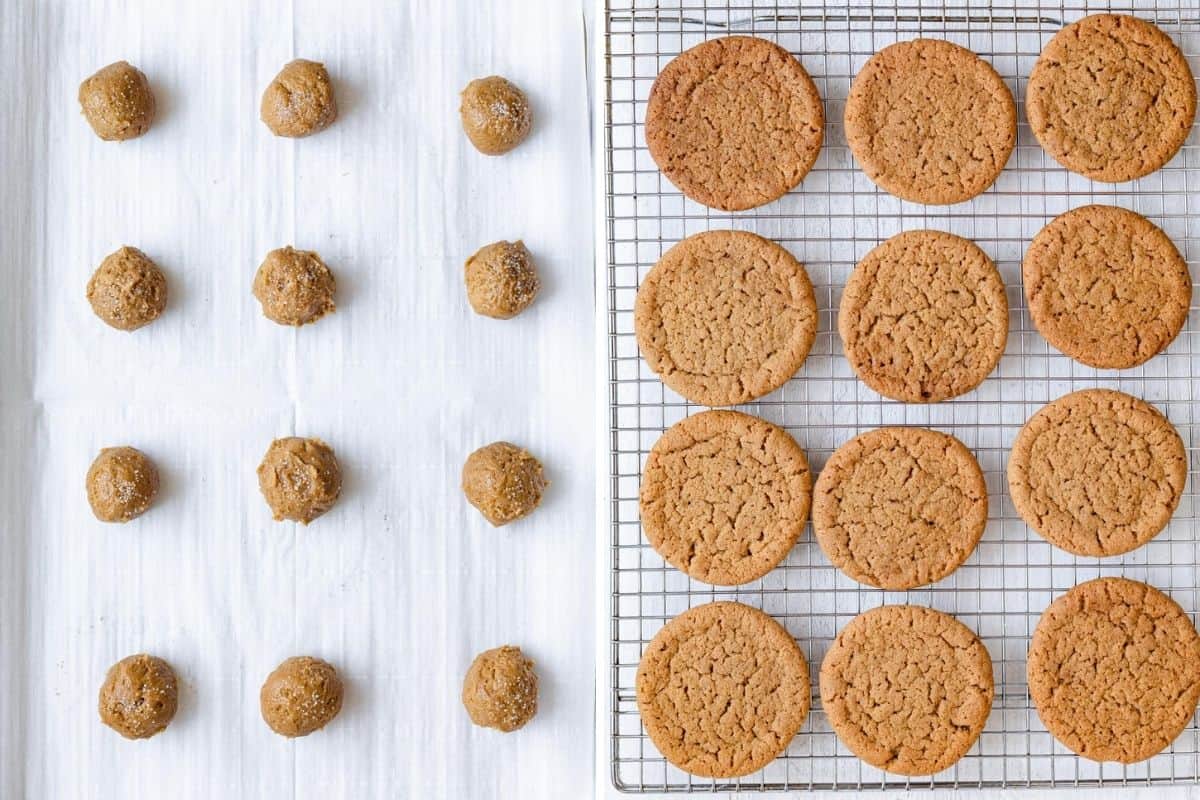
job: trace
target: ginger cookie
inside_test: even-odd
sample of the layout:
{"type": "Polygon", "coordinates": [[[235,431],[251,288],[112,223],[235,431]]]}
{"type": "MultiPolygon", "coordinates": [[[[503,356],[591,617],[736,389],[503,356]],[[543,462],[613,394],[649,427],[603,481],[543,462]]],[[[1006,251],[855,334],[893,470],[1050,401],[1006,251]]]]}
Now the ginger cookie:
{"type": "Polygon", "coordinates": [[[639,349],[649,365],[671,389],[693,402],[714,407],[748,402],[778,389],[801,367],[816,337],[818,314],[813,289],[804,267],[787,251],[775,243],[749,232],[722,230],[694,234],[672,247],[648,273],[637,294],[634,323],[639,349]]]}
{"type": "Polygon", "coordinates": [[[1145,176],[1160,168],[1178,152],[1191,131],[1197,104],[1195,83],[1186,59],[1170,38],[1155,25],[1131,16],[1096,13],[1067,26],[1048,42],[1031,72],[1026,91],[1026,112],[1031,128],[1043,149],[1065,168],[1098,181],[1117,183],[1145,176]]]}
{"type": "Polygon", "coordinates": [[[840,304],[838,326],[846,356],[858,377],[879,394],[905,402],[937,402],[972,391],[995,369],[1007,342],[1008,306],[1003,282],[991,259],[972,242],[952,234],[920,229],[895,235],[869,252],[856,267],[846,285],[840,304]]]}
{"type": "Polygon", "coordinates": [[[893,44],[876,53],[855,77],[846,102],[844,124],[848,145],[867,176],[885,191],[904,200],[927,204],[951,204],[965,201],[985,191],[998,177],[1016,146],[1017,115],[1012,93],[992,66],[969,50],[944,40],[918,39],[893,44]]]}
{"type": "Polygon", "coordinates": [[[1090,389],[1067,394],[1039,410],[1018,433],[1008,461],[1008,482],[1015,509],[1028,525],[1052,544],[1076,555],[1100,557],[1124,554],[1148,542],[1165,527],[1182,498],[1187,472],[1186,447],[1172,424],[1154,407],[1125,393],[1104,389],[1090,389]]]}
{"type": "Polygon", "coordinates": [[[822,663],[820,674],[821,704],[840,741],[865,762],[893,774],[918,776],[934,774],[954,764],[974,745],[988,718],[994,695],[993,673],[989,652],[975,633],[951,616],[919,605],[882,606],[859,615],[840,631],[822,663]]]}
{"type": "Polygon", "coordinates": [[[645,137],[650,153],[665,176],[688,197],[704,205],[726,211],[744,210],[771,202],[797,186],[813,166],[824,138],[824,111],[817,88],[799,61],[778,45],[761,38],[732,36],[706,41],[675,57],[658,76],[649,95],[645,123],[645,137]]]}
{"type": "Polygon", "coordinates": [[[852,579],[880,588],[898,591],[934,582],[953,572],[974,551],[987,523],[988,499],[984,475],[972,453],[955,437],[923,428],[888,427],[870,431],[847,442],[833,454],[817,480],[813,503],[814,534],[829,560],[852,579]]]}
{"type": "Polygon", "coordinates": [[[1034,237],[1022,266],[1025,291],[1032,320],[1043,337],[1057,349],[1080,362],[1097,368],[1122,369],[1140,365],[1165,349],[1175,339],[1187,320],[1192,294],[1192,283],[1187,263],[1164,232],[1139,214],[1112,206],[1090,205],[1059,215],[1034,237]]]}
{"type": "Polygon", "coordinates": [[[1107,577],[1082,583],[1056,599],[1042,615],[1032,637],[1027,660],[1027,673],[1030,695],[1043,724],[1056,739],[1078,755],[1096,761],[1139,762],[1166,749],[1191,721],[1200,697],[1200,639],[1188,615],[1174,600],[1152,586],[1125,578],[1107,577]]]}
{"type": "Polygon", "coordinates": [[[652,448],[644,470],[640,496],[641,519],[646,536],[654,549],[676,568],[701,581],[719,585],[740,585],[764,576],[786,556],[802,533],[809,511],[812,481],[808,462],[802,449],[786,431],[761,419],[735,411],[707,411],[683,419],[663,434],[652,448]]]}
{"type": "Polygon", "coordinates": [[[810,686],[807,663],[794,638],[777,622],[763,612],[737,602],[716,602],[690,609],[666,624],[648,645],[639,664],[636,681],[637,701],[643,725],[655,747],[672,763],[695,776],[724,778],[749,775],[782,754],[807,717],[810,703],[810,686]]]}

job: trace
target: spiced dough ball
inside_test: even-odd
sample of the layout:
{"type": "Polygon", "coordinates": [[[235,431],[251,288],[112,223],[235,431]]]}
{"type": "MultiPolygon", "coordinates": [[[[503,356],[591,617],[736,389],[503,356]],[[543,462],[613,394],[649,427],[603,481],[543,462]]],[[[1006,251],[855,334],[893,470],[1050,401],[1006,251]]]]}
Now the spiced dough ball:
{"type": "Polygon", "coordinates": [[[102,449],[90,467],[86,477],[87,496],[94,514],[99,521],[123,523],[138,517],[147,510],[156,496],[159,486],[159,476],[156,466],[147,456],[135,448],[123,446],[102,449]]]}
{"type": "Polygon", "coordinates": [[[523,654],[519,647],[506,645],[480,653],[471,664],[463,684],[462,702],[474,724],[507,732],[512,732],[524,726],[537,714],[538,679],[533,667],[533,662],[523,654]]]}
{"type": "Polygon", "coordinates": [[[142,739],[151,737],[167,727],[177,711],[178,697],[177,679],[171,666],[160,658],[145,654],[130,655],[115,663],[108,671],[99,693],[99,714],[102,722],[128,739],[142,739]]]}
{"type": "Polygon", "coordinates": [[[118,61],[101,69],[81,83],[78,97],[84,116],[96,134],[105,141],[117,141],[135,138],[147,132],[154,121],[156,110],[155,99],[145,75],[141,71],[124,61],[118,61]]]}
{"type": "Polygon", "coordinates": [[[468,299],[476,313],[498,319],[511,319],[532,304],[540,288],[540,281],[531,255],[522,241],[512,242],[500,241],[483,246],[465,262],[465,277],[468,299]]]}
{"type": "Polygon", "coordinates": [[[93,274],[87,286],[87,298],[95,314],[108,325],[119,330],[132,331],[149,324],[161,315],[167,303],[166,277],[160,268],[138,248],[124,246],[105,258],[93,274]]]}
{"type": "Polygon", "coordinates": [[[286,437],[272,442],[257,471],[260,489],[270,508],[276,521],[285,519],[302,523],[306,525],[330,509],[339,497],[342,485],[340,466],[331,448],[318,438],[286,437]]]}
{"type": "Polygon", "coordinates": [[[539,506],[548,481],[544,477],[542,464],[527,451],[513,444],[501,441],[487,445],[473,452],[468,458],[462,470],[462,489],[468,501],[494,526],[502,526],[526,516],[539,506]]]}
{"type": "Polygon", "coordinates": [[[463,128],[471,143],[481,152],[487,155],[501,155],[513,149],[528,137],[532,122],[532,113],[528,99],[522,90],[505,78],[498,75],[472,80],[461,93],[460,115],[463,128]]]}
{"type": "Polygon", "coordinates": [[[260,302],[264,316],[281,325],[299,326],[313,322],[335,310],[334,297],[336,286],[332,272],[316,252],[300,250],[287,246],[270,251],[257,271],[253,284],[253,294],[260,302]]]}
{"type": "Polygon", "coordinates": [[[326,726],[341,710],[344,692],[343,684],[335,668],[328,663],[315,657],[300,656],[286,659],[268,676],[260,691],[260,707],[263,720],[275,733],[292,738],[308,735],[326,726]]]}
{"type": "Polygon", "coordinates": [[[323,64],[297,58],[285,65],[264,91],[260,107],[260,118],[276,136],[294,138],[304,137],[323,130],[334,122],[337,116],[337,107],[330,78],[323,64]]]}

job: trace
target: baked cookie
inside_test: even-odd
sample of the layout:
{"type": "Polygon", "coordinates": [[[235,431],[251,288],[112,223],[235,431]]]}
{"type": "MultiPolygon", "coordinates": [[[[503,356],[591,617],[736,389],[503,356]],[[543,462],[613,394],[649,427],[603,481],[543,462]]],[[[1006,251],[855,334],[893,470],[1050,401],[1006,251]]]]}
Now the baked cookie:
{"type": "Polygon", "coordinates": [[[634,324],[640,353],[668,387],[693,402],[716,407],[748,402],[778,389],[797,371],[807,356],[817,333],[818,315],[812,287],[804,267],[787,251],[775,243],[749,232],[722,230],[694,234],[672,247],[646,276],[637,293],[634,324]]]}
{"type": "Polygon", "coordinates": [[[648,540],[658,553],[676,568],[701,581],[719,585],[740,585],[764,576],[786,556],[803,531],[810,507],[812,478],[804,452],[786,431],[761,419],[734,411],[706,411],[683,419],[663,434],[651,449],[644,469],[640,495],[641,521],[648,540]]]}
{"type": "Polygon", "coordinates": [[[934,582],[953,572],[973,552],[986,526],[988,509],[987,489],[982,471],[971,452],[955,437],[923,428],[889,427],[866,432],[843,445],[830,457],[817,482],[813,502],[813,526],[815,536],[829,560],[851,578],[876,587],[899,591],[934,582]]]}
{"type": "Polygon", "coordinates": [[[1160,168],[1178,152],[1191,130],[1197,103],[1195,83],[1186,59],[1169,37],[1153,24],[1130,16],[1096,13],[1065,27],[1046,44],[1030,75],[1026,92],[1026,112],[1031,128],[1043,149],[1065,168],[1098,181],[1117,183],[1142,177],[1160,168]]]}
{"type": "Polygon", "coordinates": [[[775,200],[799,184],[812,167],[820,151],[824,130],[824,111],[815,85],[799,61],[772,41],[746,36],[731,36],[707,41],[678,55],[662,70],[651,89],[646,110],[645,137],[650,153],[665,176],[688,197],[704,205],[730,212],[752,208],[775,200]]]}
{"type": "Polygon", "coordinates": [[[1200,639],[1190,619],[1175,601],[1152,586],[1125,578],[1107,577],[1084,582],[1056,599],[1044,612],[1034,632],[1027,658],[1027,675],[1031,698],[1044,725],[1056,739],[1078,755],[1092,760],[1131,763],[1147,759],[1169,746],[1191,721],[1200,695],[1200,639]]]}
{"type": "Polygon", "coordinates": [[[1181,500],[1187,473],[1186,447],[1172,424],[1150,404],[1120,392],[1104,389],[1089,389],[1065,395],[1039,410],[1018,433],[1008,461],[1008,484],[1015,509],[1028,525],[1055,546],[1077,555],[1099,557],[1124,554],[1148,542],[1164,528],[1181,500]]]}
{"type": "Polygon", "coordinates": [[[780,624],[761,611],[736,602],[715,602],[688,610],[669,622],[649,643],[639,665],[636,681],[637,702],[643,724],[654,745],[671,763],[694,775],[719,778],[743,776],[758,770],[783,753],[809,713],[810,689],[807,664],[796,642],[780,624]]]}
{"type": "Polygon", "coordinates": [[[996,368],[1007,342],[1008,306],[1003,282],[991,259],[971,241],[948,233],[929,230],[902,232],[871,250],[857,265],[843,291],[837,322],[846,357],[860,379],[879,394],[905,402],[937,402],[972,391],[996,368]]]}
{"type": "Polygon", "coordinates": [[[840,741],[865,762],[890,773],[913,776],[931,775],[952,766],[972,747],[985,726],[994,696],[992,665],[987,649],[973,632],[950,615],[917,605],[882,606],[858,615],[838,633],[820,668],[820,692],[823,708],[840,741]]]}
{"type": "Polygon", "coordinates": [[[1099,368],[1122,369],[1140,365],[1168,347],[1187,321],[1193,287],[1187,263],[1164,232],[1139,214],[1112,206],[1090,205],[1059,215],[1034,237],[1022,265],[1024,287],[1031,318],[1042,336],[1054,347],[1082,363],[1099,368]]]}
{"type": "Polygon", "coordinates": [[[990,187],[1006,165],[1016,143],[1017,115],[1012,93],[991,65],[967,49],[944,40],[920,39],[895,43],[876,53],[855,77],[846,101],[844,123],[847,143],[866,175],[882,189],[904,200],[927,204],[951,204],[968,200],[990,187]]]}

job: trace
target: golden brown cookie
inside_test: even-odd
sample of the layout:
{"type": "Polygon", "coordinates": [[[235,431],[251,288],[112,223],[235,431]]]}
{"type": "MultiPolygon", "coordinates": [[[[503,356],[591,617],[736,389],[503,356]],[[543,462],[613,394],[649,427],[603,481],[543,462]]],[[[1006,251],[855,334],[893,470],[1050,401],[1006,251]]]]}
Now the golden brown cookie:
{"type": "Polygon", "coordinates": [[[830,458],[817,481],[813,503],[813,531],[823,551],[834,565],[859,582],[890,590],[902,590],[934,582],[953,572],[973,552],[986,526],[988,510],[987,488],[982,470],[969,450],[953,436],[922,428],[890,427],[867,432],[842,445],[830,458]]]}
{"type": "Polygon", "coordinates": [[[1165,349],[1175,339],[1187,320],[1192,294],[1192,283],[1187,263],[1164,232],[1139,214],[1112,206],[1090,205],[1064,213],[1045,226],[1034,238],[1023,260],[1023,280],[1031,319],[1050,344],[1081,363],[1100,368],[1122,369],[1140,365],[1165,349]]]}
{"type": "Polygon", "coordinates": [[[838,325],[845,353],[857,376],[880,395],[906,402],[936,402],[967,393],[978,386],[998,364],[1007,342],[1008,306],[1003,282],[991,259],[970,240],[930,229],[899,233],[873,249],[859,262],[845,286],[839,310],[838,325]]]}
{"type": "Polygon", "coordinates": [[[778,389],[801,367],[817,334],[818,315],[812,287],[804,267],[781,246],[749,232],[722,230],[695,234],[681,241],[664,254],[642,283],[635,304],[635,330],[641,354],[666,385],[692,402],[712,406],[725,406],[748,402],[778,389]]]}
{"type": "Polygon", "coordinates": [[[844,120],[847,143],[867,176],[884,190],[907,201],[929,204],[951,204],[968,200],[990,187],[1006,165],[1016,143],[1017,115],[1012,93],[992,66],[968,49],[943,40],[920,39],[895,43],[876,53],[855,77],[846,102],[844,120]]]}
{"type": "Polygon", "coordinates": [[[706,411],[683,419],[663,434],[650,451],[643,474],[640,496],[641,521],[649,542],[670,564],[699,580],[718,585],[736,585],[759,579],[783,560],[803,531],[810,505],[812,479],[805,453],[786,431],[761,419],[734,411],[706,411]]]}
{"type": "Polygon", "coordinates": [[[135,138],[147,132],[153,123],[156,113],[156,101],[145,74],[125,61],[119,61],[104,67],[82,82],[79,88],[78,99],[85,118],[98,137],[106,141],[122,141],[135,138]]]}
{"type": "Polygon", "coordinates": [[[86,489],[89,503],[97,519],[104,522],[126,523],[143,514],[153,502],[159,489],[160,479],[158,471],[153,461],[136,448],[122,446],[102,449],[89,468],[86,477],[86,489]]]}
{"type": "Polygon", "coordinates": [[[656,748],[672,763],[691,774],[707,777],[738,777],[758,770],[783,753],[809,713],[810,689],[807,664],[796,642],[781,625],[761,611],[736,602],[715,602],[688,610],[665,625],[644,650],[636,678],[637,701],[643,725],[656,748]]]}
{"type": "Polygon", "coordinates": [[[318,658],[307,656],[287,658],[269,674],[260,690],[260,711],[265,722],[275,733],[290,738],[306,736],[324,727],[336,717],[342,708],[344,689],[340,676],[332,665],[318,658]]]}
{"type": "Polygon", "coordinates": [[[840,741],[866,763],[891,773],[914,776],[934,774],[953,765],[973,746],[987,722],[994,694],[992,667],[988,651],[976,634],[951,616],[919,605],[882,606],[859,615],[840,631],[821,665],[820,692],[823,708],[840,741]]]}
{"type": "Polygon", "coordinates": [[[86,296],[96,316],[110,326],[119,330],[131,331],[142,327],[157,319],[165,309],[167,301],[167,282],[163,271],[138,248],[123,246],[105,258],[89,280],[86,290],[86,296]]]}
{"type": "Polygon", "coordinates": [[[799,61],[779,46],[762,38],[731,36],[707,41],[678,55],[661,71],[651,90],[646,111],[645,136],[650,153],[666,177],[688,197],[707,206],[728,211],[745,210],[773,201],[798,185],[815,163],[824,136],[824,111],[815,85],[799,61]]]}
{"type": "Polygon", "coordinates": [[[1048,42],[1031,72],[1026,91],[1026,112],[1030,126],[1044,150],[1067,169],[1096,180],[1115,183],[1142,177],[1160,168],[1178,152],[1192,129],[1197,100],[1195,82],[1185,57],[1171,39],[1153,24],[1130,16],[1096,13],[1067,26],[1048,42]]]}
{"type": "Polygon", "coordinates": [[[1081,583],[1055,600],[1044,612],[1034,632],[1026,662],[1030,696],[1044,725],[1057,740],[1079,755],[1092,760],[1131,763],[1147,759],[1169,746],[1191,721],[1200,695],[1200,639],[1190,619],[1175,601],[1152,586],[1125,578],[1107,577],[1081,583]]]}
{"type": "Polygon", "coordinates": [[[517,646],[506,645],[481,652],[473,661],[465,677],[460,699],[475,725],[492,728],[507,733],[520,729],[536,715],[538,706],[538,678],[532,661],[517,646]]]}
{"type": "Polygon", "coordinates": [[[165,729],[176,714],[178,703],[178,688],[176,676],[170,665],[160,658],[143,653],[126,657],[113,665],[108,671],[99,693],[99,714],[102,722],[128,739],[148,739],[165,729]]]}
{"type": "Polygon", "coordinates": [[[1077,555],[1100,557],[1126,553],[1148,542],[1164,528],[1181,500],[1187,474],[1187,460],[1184,445],[1173,425],[1153,406],[1121,392],[1104,389],[1089,389],[1065,395],[1039,410],[1018,433],[1008,461],[1008,485],[1015,508],[1028,525],[1054,545],[1077,555]]]}

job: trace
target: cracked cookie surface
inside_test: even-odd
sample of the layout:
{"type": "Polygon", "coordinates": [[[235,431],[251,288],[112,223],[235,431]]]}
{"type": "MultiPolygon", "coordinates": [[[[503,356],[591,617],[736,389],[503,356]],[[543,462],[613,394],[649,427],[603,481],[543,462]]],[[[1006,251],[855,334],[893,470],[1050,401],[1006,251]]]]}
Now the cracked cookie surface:
{"type": "Polygon", "coordinates": [[[953,572],[973,552],[986,525],[988,505],[985,477],[972,453],[953,436],[922,428],[890,427],[867,432],[842,445],[830,458],[817,481],[813,502],[813,531],[824,553],[834,565],[859,582],[891,590],[901,590],[934,582],[953,572]]]}
{"type": "Polygon", "coordinates": [[[1181,500],[1187,474],[1185,446],[1173,425],[1154,407],[1127,394],[1103,388],[1073,392],[1043,407],[1019,430],[1008,462],[1008,482],[1015,509],[1030,527],[1057,547],[1077,555],[1100,557],[1124,554],[1146,543],[1164,528],[1181,500]]]}
{"type": "Polygon", "coordinates": [[[735,411],[707,411],[684,418],[663,434],[651,449],[644,471],[640,494],[641,519],[646,536],[653,548],[676,568],[701,581],[719,585],[740,585],[764,576],[786,556],[803,531],[811,500],[811,473],[804,451],[785,430],[758,418],[735,411]]]}
{"type": "Polygon", "coordinates": [[[756,37],[732,36],[707,41],[678,55],[660,72],[651,90],[646,111],[645,136],[649,152],[665,176],[688,197],[707,206],[727,211],[745,210],[773,201],[800,183],[816,161],[824,137],[824,111],[815,85],[799,61],[773,42],[756,37]]]}
{"type": "Polygon", "coordinates": [[[1030,694],[1042,722],[1055,738],[1079,755],[1092,760],[1131,763],[1146,759],[1167,748],[1192,719],[1200,693],[1200,639],[1189,617],[1174,600],[1150,585],[1123,578],[1100,578],[1078,585],[1054,601],[1044,612],[1034,632],[1028,654],[1027,669],[1030,694]]]}
{"type": "Polygon", "coordinates": [[[641,355],[667,386],[694,403],[712,406],[725,406],[752,401],[781,387],[802,365],[815,339],[818,317],[812,286],[804,268],[785,248],[749,232],[724,230],[698,233],[681,241],[665,253],[643,281],[636,297],[634,324],[641,355]]]}
{"type": "Polygon", "coordinates": [[[760,610],[735,602],[716,602],[690,609],[669,622],[647,646],[639,665],[636,681],[637,700],[642,722],[652,742],[669,761],[687,772],[704,777],[736,777],[752,773],[782,754],[809,714],[810,688],[807,663],[793,637],[777,622],[760,610]]]}

